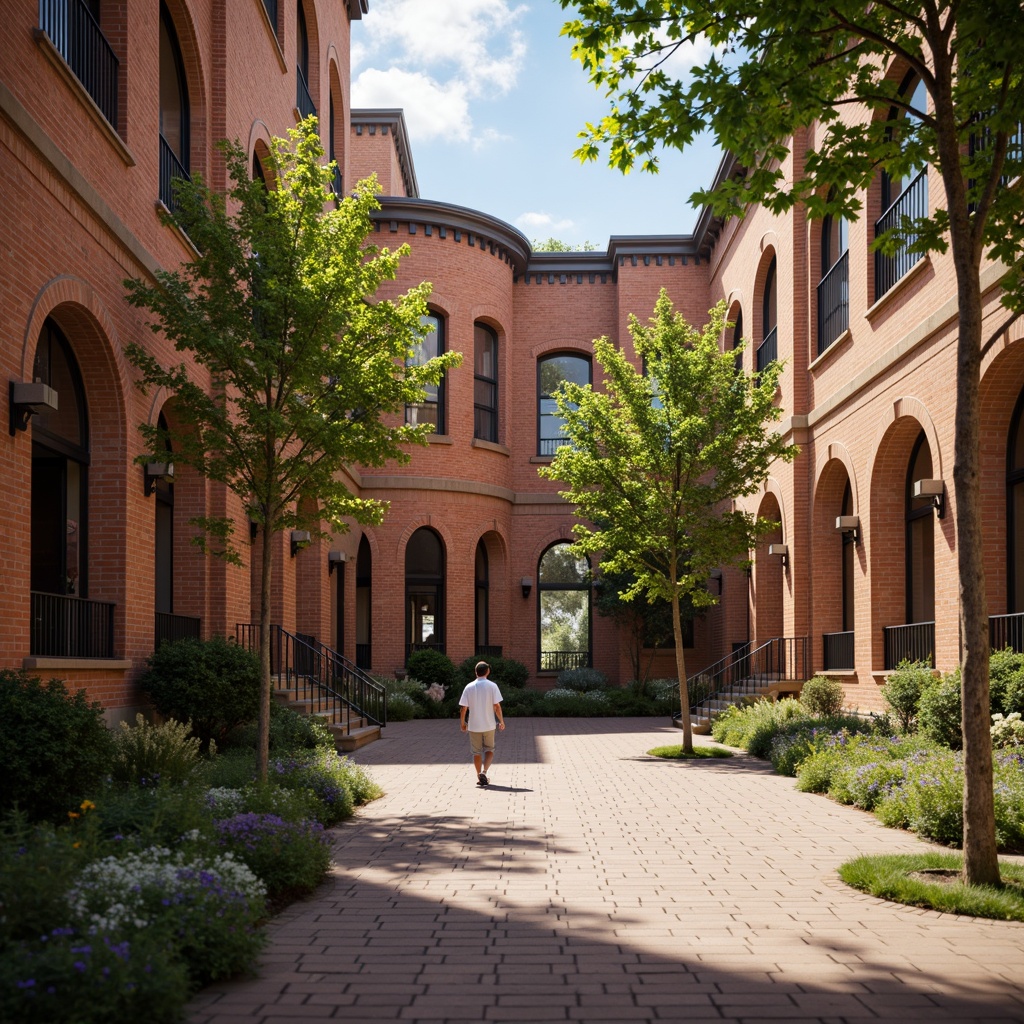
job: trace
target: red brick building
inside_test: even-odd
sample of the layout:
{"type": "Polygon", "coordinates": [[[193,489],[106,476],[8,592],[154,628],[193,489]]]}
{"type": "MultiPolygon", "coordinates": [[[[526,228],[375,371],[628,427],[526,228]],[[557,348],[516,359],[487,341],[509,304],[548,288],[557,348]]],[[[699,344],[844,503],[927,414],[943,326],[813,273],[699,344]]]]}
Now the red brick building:
{"type": "MultiPolygon", "coordinates": [[[[802,447],[795,463],[777,468],[748,507],[782,524],[753,554],[752,573],[724,568],[720,605],[694,624],[692,669],[776,637],[808,638],[808,671],[826,670],[844,680],[852,705],[877,707],[882,673],[903,655],[933,656],[937,668],[950,669],[958,658],[952,447],[956,301],[951,263],[945,256],[876,258],[867,248],[883,217],[910,204],[941,204],[941,181],[926,171],[909,182],[878,181],[867,191],[864,217],[850,225],[754,210],[745,220],[720,224],[704,212],[690,233],[610,239],[606,252],[533,253],[525,236],[493,216],[421,198],[401,111],[350,109],[349,35],[367,0],[241,0],[229,6],[204,0],[16,0],[0,25],[0,146],[5,172],[0,188],[0,357],[9,387],[1,390],[11,427],[0,444],[0,516],[8,537],[0,563],[0,663],[83,685],[119,718],[140,703],[134,681],[161,635],[228,634],[253,618],[253,570],[202,557],[189,543],[193,516],[231,514],[248,527],[234,498],[180,466],[174,474],[133,461],[144,451],[137,425],[174,417],[166,395],[140,395],[123,352],[130,340],[147,344],[159,359],[173,355],[125,303],[123,281],[191,258],[189,240],[159,220],[174,174],[199,172],[217,188],[227,184],[217,139],[238,138],[257,162],[303,113],[318,112],[325,146],[339,165],[338,191],[374,170],[385,193],[376,227],[388,244],[410,243],[396,291],[423,280],[433,282],[434,343],[464,353],[463,363],[409,417],[437,424],[431,443],[402,467],[350,471],[354,490],[392,503],[385,524],[294,550],[288,535],[276,538],[274,619],[287,630],[314,636],[376,674],[400,670],[411,646],[438,645],[455,660],[498,650],[529,665],[535,685],[550,685],[561,666],[589,663],[620,683],[631,675],[627,642],[593,607],[591,589],[558,545],[570,540],[573,512],[537,474],[560,440],[548,393],[562,376],[590,379],[592,338],[605,334],[628,346],[627,314],[648,315],[662,286],[685,316],[700,324],[713,303],[726,298],[739,335],[750,338],[746,367],[775,356],[786,361],[780,396],[785,434],[802,447]],[[541,634],[542,609],[567,609],[567,632],[541,634]]],[[[1021,423],[1024,353],[1020,321],[988,351],[982,381],[988,596],[998,629],[1017,629],[1024,607],[1024,438],[1021,423]]],[[[987,270],[987,324],[998,324],[998,267],[987,270]]],[[[670,652],[662,652],[654,672],[671,671],[670,652]]]]}

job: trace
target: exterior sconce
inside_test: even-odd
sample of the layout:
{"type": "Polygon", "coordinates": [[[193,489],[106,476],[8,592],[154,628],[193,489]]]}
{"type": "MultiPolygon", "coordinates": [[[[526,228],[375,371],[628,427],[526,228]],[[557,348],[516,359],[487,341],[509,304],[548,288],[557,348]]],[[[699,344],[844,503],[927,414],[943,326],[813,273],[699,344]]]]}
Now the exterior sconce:
{"type": "Polygon", "coordinates": [[[9,381],[9,426],[11,437],[19,430],[27,430],[31,416],[47,412],[56,412],[58,408],[58,392],[42,382],[25,382],[9,381]]]}
{"type": "Polygon", "coordinates": [[[290,537],[291,556],[295,557],[299,549],[307,547],[311,542],[311,535],[309,530],[292,530],[290,537]]]}
{"type": "Polygon", "coordinates": [[[347,553],[337,550],[332,550],[328,552],[328,574],[331,575],[339,564],[344,564],[347,560],[347,553]]]}
{"type": "Polygon", "coordinates": [[[173,463],[163,463],[151,462],[143,465],[144,483],[144,494],[147,498],[152,494],[158,481],[163,481],[169,483],[173,482],[175,472],[173,463]]]}
{"type": "Polygon", "coordinates": [[[768,554],[781,556],[781,562],[784,569],[788,567],[788,545],[784,544],[770,544],[768,548],[768,554]]]}
{"type": "Polygon", "coordinates": [[[835,527],[845,535],[852,535],[854,544],[859,544],[859,516],[851,515],[849,516],[839,516],[836,518],[835,527]]]}
{"type": "Polygon", "coordinates": [[[522,594],[524,598],[528,598],[532,589],[533,583],[533,579],[530,577],[522,577],[521,582],[522,594]]]}
{"type": "Polygon", "coordinates": [[[938,518],[943,518],[945,510],[945,488],[944,481],[933,479],[923,479],[915,482],[913,488],[913,498],[931,499],[932,507],[936,510],[938,518]]]}

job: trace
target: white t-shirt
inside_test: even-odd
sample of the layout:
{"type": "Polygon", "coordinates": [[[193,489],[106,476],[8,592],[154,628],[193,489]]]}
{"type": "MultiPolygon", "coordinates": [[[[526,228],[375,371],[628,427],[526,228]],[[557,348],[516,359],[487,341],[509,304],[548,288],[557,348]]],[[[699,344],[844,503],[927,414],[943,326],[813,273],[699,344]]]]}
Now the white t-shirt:
{"type": "Polygon", "coordinates": [[[496,729],[496,719],[493,706],[502,701],[500,690],[494,682],[485,677],[478,677],[466,686],[460,699],[460,706],[468,707],[468,731],[477,732],[489,732],[496,729]]]}

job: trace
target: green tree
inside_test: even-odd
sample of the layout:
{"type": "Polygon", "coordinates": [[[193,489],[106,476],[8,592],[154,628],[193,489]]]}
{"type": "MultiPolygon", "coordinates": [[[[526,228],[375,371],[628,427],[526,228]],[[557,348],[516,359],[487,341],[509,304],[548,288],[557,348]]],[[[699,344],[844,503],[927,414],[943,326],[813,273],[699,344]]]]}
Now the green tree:
{"type": "MultiPolygon", "coordinates": [[[[249,178],[247,156],[237,144],[223,144],[231,183],[225,198],[198,180],[178,185],[174,218],[198,249],[195,260],[173,271],[159,272],[156,282],[127,280],[128,302],[150,313],[152,330],[165,336],[194,362],[165,367],[143,346],[130,345],[127,356],[141,372],[140,388],[164,388],[173,396],[176,426],[166,430],[144,425],[141,429],[152,452],[165,452],[169,440],[176,461],[225,486],[240,499],[246,515],[261,528],[260,632],[261,676],[257,760],[261,777],[267,771],[270,707],[270,602],[273,534],[293,528],[347,530],[349,522],[380,523],[387,504],[352,495],[341,472],[349,464],[372,466],[409,459],[403,446],[424,441],[430,426],[406,426],[386,417],[423,398],[424,389],[462,358],[454,352],[415,366],[406,362],[422,335],[429,284],[418,285],[394,301],[371,301],[381,283],[394,278],[407,245],[392,252],[367,243],[378,189],[374,177],[360,183],[353,194],[327,210],[332,167],[326,164],[313,117],[275,143],[269,164],[276,180],[274,189],[249,178]]],[[[201,518],[198,545],[216,555],[240,564],[230,518],[201,518]]]]}
{"type": "Polygon", "coordinates": [[[531,243],[531,247],[534,252],[562,252],[585,251],[593,251],[597,248],[595,244],[586,241],[580,245],[573,245],[551,236],[543,241],[534,238],[531,243]]]}
{"type": "Polygon", "coordinates": [[[559,448],[550,466],[539,469],[542,476],[569,484],[563,494],[589,524],[576,525],[573,548],[580,554],[600,553],[603,572],[635,574],[635,581],[622,596],[666,600],[671,606],[685,750],[692,751],[682,620],[687,599],[697,609],[715,603],[705,584],[712,569],[744,559],[757,536],[778,525],[734,507],[732,500],[755,492],[775,460],[791,461],[798,451],[768,426],[782,416],[774,401],[781,364],[773,363],[755,378],[736,371],[733,351],[721,352],[718,344],[726,325],[724,302],[715,307],[705,328],[699,332],[674,311],[666,292],[662,289],[647,327],[630,314],[629,329],[637,355],[648,370],[643,375],[607,337],[594,340],[594,356],[603,373],[602,390],[566,381],[555,395],[569,443],[559,448]]]}
{"type": "Polygon", "coordinates": [[[750,203],[781,213],[802,202],[811,216],[856,216],[863,206],[862,194],[881,167],[895,179],[929,164],[941,178],[944,196],[928,215],[904,221],[876,243],[889,249],[903,241],[912,252],[951,252],[959,306],[953,470],[956,510],[965,765],[964,798],[964,881],[998,883],[989,710],[987,606],[982,545],[979,391],[981,358],[1024,309],[1024,149],[1020,144],[1024,104],[1024,54],[1019,46],[1020,0],[836,0],[825,5],[795,0],[714,0],[558,0],[579,14],[562,28],[589,77],[610,98],[610,113],[581,133],[580,159],[595,159],[606,145],[610,163],[628,171],[639,158],[644,169],[655,170],[659,145],[683,149],[706,128],[747,172],[693,197],[723,216],[741,216],[750,203]],[[981,264],[987,256],[1003,264],[1002,301],[1008,310],[983,338],[981,264]],[[709,54],[685,81],[674,77],[667,57],[696,40],[710,44],[709,54]],[[930,100],[918,107],[898,89],[904,71],[918,74],[930,100]],[[880,116],[850,118],[851,106],[880,116]],[[785,174],[780,164],[793,152],[792,174],[785,174]],[[808,142],[807,128],[819,124],[813,147],[808,142]],[[904,113],[895,130],[889,111],[904,113]]]}

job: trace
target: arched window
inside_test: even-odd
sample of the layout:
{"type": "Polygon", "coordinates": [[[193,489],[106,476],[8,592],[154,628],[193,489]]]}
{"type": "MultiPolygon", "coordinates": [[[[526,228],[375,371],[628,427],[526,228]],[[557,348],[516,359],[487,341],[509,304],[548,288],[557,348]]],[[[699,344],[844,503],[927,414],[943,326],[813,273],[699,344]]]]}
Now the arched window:
{"type": "Polygon", "coordinates": [[[490,653],[485,650],[489,645],[489,565],[486,547],[482,539],[477,544],[475,559],[475,653],[480,654],[490,653]]]}
{"type": "Polygon", "coordinates": [[[444,591],[445,573],[445,555],[442,542],[438,534],[428,527],[421,527],[413,533],[406,548],[405,564],[407,657],[415,650],[432,649],[445,652],[445,595],[444,591]]]}
{"type": "MultiPolygon", "coordinates": [[[[156,497],[155,548],[155,578],[156,582],[155,609],[159,620],[161,614],[171,615],[174,611],[174,566],[173,549],[174,527],[174,483],[162,476],[156,478],[153,489],[156,497]]],[[[161,413],[158,420],[158,429],[167,432],[167,421],[161,413]]],[[[167,440],[165,463],[173,462],[170,442],[167,440]]]]}
{"type": "Polygon", "coordinates": [[[1007,444],[1007,476],[1006,480],[1008,521],[1008,578],[1007,611],[1011,613],[1024,612],[1024,391],[1022,391],[1013,414],[1007,444]]]}
{"type": "Polygon", "coordinates": [[[332,188],[336,200],[340,201],[343,195],[343,184],[341,168],[337,150],[337,144],[338,126],[336,122],[336,115],[334,89],[329,90],[329,112],[328,159],[334,166],[332,172],[332,188]]]}
{"type": "MultiPolygon", "coordinates": [[[[842,534],[842,632],[850,632],[854,630],[854,578],[856,535],[852,531],[844,530],[842,534]]],[[[841,512],[841,516],[853,516],[852,488],[848,479],[843,494],[841,512]]]]}
{"type": "Polygon", "coordinates": [[[849,326],[849,291],[848,224],[845,218],[829,214],[823,218],[821,228],[821,280],[817,288],[818,320],[817,352],[820,356],[849,326]]]}
{"type": "MultiPolygon", "coordinates": [[[[432,425],[436,434],[443,434],[445,426],[445,381],[443,377],[439,385],[426,385],[424,401],[406,406],[406,422],[413,425],[428,423],[432,425]]],[[[434,328],[414,345],[412,353],[407,359],[407,365],[414,366],[422,365],[445,352],[445,322],[435,314],[421,316],[421,324],[434,328]]]]}
{"type": "MultiPolygon", "coordinates": [[[[734,326],[731,341],[731,348],[734,352],[740,347],[743,336],[743,319],[742,308],[738,308],[736,314],[734,326]]],[[[742,352],[737,351],[734,359],[736,371],[741,373],[743,366],[743,356],[742,352]]]]}
{"type": "Polygon", "coordinates": [[[357,553],[356,566],[356,587],[355,660],[356,666],[367,671],[372,667],[371,644],[371,601],[372,555],[368,540],[365,535],[360,540],[357,553]]]}
{"type": "MultiPolygon", "coordinates": [[[[905,218],[915,221],[928,215],[928,179],[926,166],[913,166],[893,175],[884,169],[881,175],[881,215],[875,226],[876,237],[901,226],[905,218]]],[[[907,251],[918,237],[914,231],[903,234],[898,250],[888,255],[878,250],[875,254],[875,300],[884,294],[920,260],[921,253],[907,251]]],[[[912,110],[922,112],[927,110],[928,95],[923,80],[913,72],[906,76],[900,88],[899,96],[912,110]]],[[[890,136],[903,144],[920,118],[900,106],[894,106],[890,112],[890,136]]]]}
{"type": "Polygon", "coordinates": [[[564,420],[558,413],[557,404],[553,396],[563,383],[568,382],[584,385],[591,383],[591,361],[582,355],[560,354],[542,358],[538,363],[538,454],[542,456],[554,455],[558,447],[568,442],[563,431],[564,420]]]}
{"type": "Polygon", "coordinates": [[[914,498],[914,484],[923,479],[932,479],[933,475],[930,449],[923,430],[914,444],[908,466],[905,503],[906,541],[906,623],[921,623],[934,621],[934,596],[935,586],[934,563],[934,512],[931,498],[914,498]]]}
{"type": "Polygon", "coordinates": [[[173,21],[165,5],[160,4],[159,120],[160,158],[160,199],[168,209],[175,210],[172,182],[174,178],[189,179],[190,119],[189,96],[182,55],[173,21]]]}
{"type": "Polygon", "coordinates": [[[78,365],[69,343],[55,323],[48,318],[41,332],[33,368],[33,379],[48,385],[58,393],[58,408],[32,417],[31,563],[30,590],[43,593],[84,597],[88,595],[88,533],[87,510],[89,450],[88,420],[84,389],[78,365]]]}
{"type": "Polygon", "coordinates": [[[494,442],[498,442],[498,340],[494,331],[484,324],[476,323],[474,330],[475,339],[474,362],[474,438],[494,442]]]}
{"type": "Polygon", "coordinates": [[[758,372],[763,371],[772,362],[778,359],[777,320],[778,313],[777,296],[777,258],[773,256],[766,272],[762,295],[762,340],[758,347],[756,355],[756,368],[758,372]]]}
{"type": "Polygon", "coordinates": [[[538,572],[538,588],[540,631],[540,671],[557,671],[591,666],[591,608],[589,567],[586,559],[573,555],[568,542],[558,542],[548,548],[541,557],[538,572]]]}
{"type": "Polygon", "coordinates": [[[310,91],[310,57],[309,38],[302,0],[297,0],[297,91],[296,106],[301,119],[317,114],[317,110],[310,91]]]}

